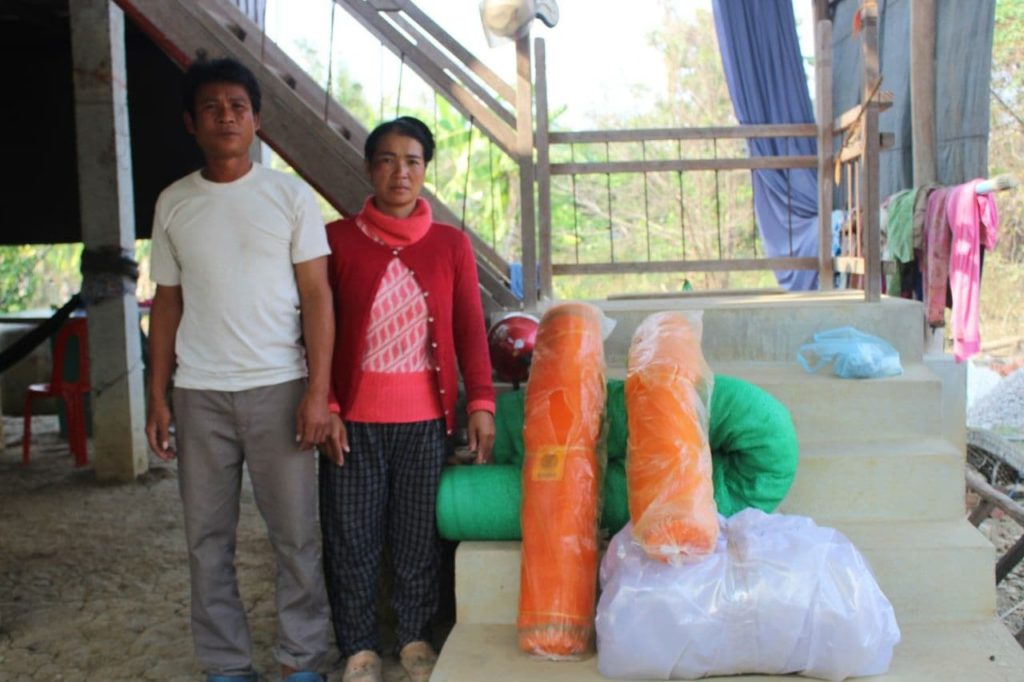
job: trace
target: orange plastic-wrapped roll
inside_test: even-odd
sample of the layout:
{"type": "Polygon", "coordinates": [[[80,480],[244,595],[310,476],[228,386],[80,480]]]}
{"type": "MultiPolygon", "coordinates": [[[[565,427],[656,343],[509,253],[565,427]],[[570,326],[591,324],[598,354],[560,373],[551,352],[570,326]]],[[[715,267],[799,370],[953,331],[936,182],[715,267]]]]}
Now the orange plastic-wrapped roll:
{"type": "Polygon", "coordinates": [[[629,434],[626,467],[629,506],[633,537],[650,557],[666,562],[677,562],[689,557],[708,554],[715,548],[719,529],[713,488],[711,455],[707,437],[710,400],[714,377],[701,352],[701,323],[699,313],[664,312],[650,316],[636,329],[629,352],[625,394],[629,434]]]}
{"type": "Polygon", "coordinates": [[[544,315],[538,330],[525,398],[523,431],[525,451],[521,513],[522,552],[518,631],[519,647],[530,654],[553,659],[577,659],[590,649],[594,625],[598,555],[599,492],[603,467],[597,452],[606,393],[600,311],[591,305],[575,303],[555,306],[544,315]]]}

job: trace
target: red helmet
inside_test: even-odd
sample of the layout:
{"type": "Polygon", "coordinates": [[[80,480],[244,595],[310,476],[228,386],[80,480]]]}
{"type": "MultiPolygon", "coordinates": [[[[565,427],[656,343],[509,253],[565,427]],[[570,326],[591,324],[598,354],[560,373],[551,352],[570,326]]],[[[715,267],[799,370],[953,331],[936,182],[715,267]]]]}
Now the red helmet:
{"type": "Polygon", "coordinates": [[[499,379],[516,383],[527,380],[539,322],[537,318],[529,314],[513,312],[506,315],[493,324],[488,333],[488,344],[491,363],[499,379]]]}

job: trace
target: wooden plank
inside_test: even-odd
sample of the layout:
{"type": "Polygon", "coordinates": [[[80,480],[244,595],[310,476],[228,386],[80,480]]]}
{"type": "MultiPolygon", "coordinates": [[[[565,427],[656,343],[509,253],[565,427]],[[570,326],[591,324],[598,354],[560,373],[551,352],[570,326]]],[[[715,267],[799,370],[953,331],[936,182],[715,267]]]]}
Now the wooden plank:
{"type": "Polygon", "coordinates": [[[782,257],[776,258],[737,259],[727,260],[689,260],[618,262],[612,263],[591,263],[553,264],[554,275],[583,275],[645,273],[666,273],[690,271],[701,272],[754,271],[767,270],[816,270],[818,266],[817,258],[782,257]]]}
{"type": "Polygon", "coordinates": [[[840,163],[845,164],[862,157],[864,153],[864,145],[862,140],[859,139],[847,145],[840,150],[839,157],[840,163]]]}
{"type": "MultiPolygon", "coordinates": [[[[119,253],[134,255],[135,236],[131,147],[128,112],[127,72],[124,37],[124,13],[106,0],[76,0],[68,4],[69,13],[79,207],[84,247],[89,250],[113,249],[119,253]]],[[[127,482],[148,471],[148,447],[144,433],[146,420],[143,369],[134,282],[124,279],[111,283],[122,291],[89,302],[88,336],[95,471],[97,479],[127,482]]],[[[92,278],[87,275],[82,292],[87,293],[92,278]]]]}
{"type": "Polygon", "coordinates": [[[671,292],[658,292],[615,294],[606,296],[606,300],[634,300],[657,299],[702,298],[711,296],[718,297],[735,297],[769,295],[779,295],[787,293],[784,289],[776,288],[752,289],[732,289],[698,290],[671,292]]]}
{"type": "Polygon", "coordinates": [[[416,44],[422,51],[424,55],[443,70],[457,77],[457,81],[468,89],[474,94],[489,108],[493,111],[511,128],[515,125],[514,116],[499,100],[478,81],[473,72],[450,58],[426,38],[412,22],[398,14],[389,15],[390,20],[403,31],[408,34],[416,40],[416,44]]]}
{"type": "Polygon", "coordinates": [[[977,528],[984,520],[988,518],[992,510],[996,508],[995,503],[989,500],[981,499],[968,518],[969,522],[977,528]]]}
{"type": "Polygon", "coordinates": [[[967,486],[985,500],[992,502],[1016,522],[1024,526],[1024,507],[1005,494],[991,486],[980,474],[970,469],[965,469],[967,486]]]}
{"type": "MultiPolygon", "coordinates": [[[[832,215],[834,192],[834,144],[831,126],[832,116],[832,22],[824,19],[816,23],[815,46],[815,73],[818,165],[817,172],[818,188],[819,244],[819,290],[830,290],[834,288],[834,274],[832,266],[832,215]]],[[[815,11],[819,13],[823,9],[816,2],[815,11]]]]}
{"type": "MultiPolygon", "coordinates": [[[[835,272],[849,274],[864,275],[866,270],[865,258],[852,256],[838,256],[833,259],[833,267],[835,272]]],[[[884,261],[882,264],[882,272],[886,275],[890,275],[896,272],[897,267],[894,261],[884,261]]]]}
{"type": "Polygon", "coordinates": [[[996,564],[995,573],[995,580],[998,585],[1024,558],[1024,535],[1018,541],[1000,557],[996,564]]]}
{"type": "Polygon", "coordinates": [[[538,201],[538,240],[540,275],[540,295],[542,299],[549,300],[553,298],[552,245],[552,224],[549,143],[548,139],[549,119],[547,91],[545,42],[541,37],[534,40],[536,117],[537,116],[535,141],[537,153],[537,163],[536,174],[538,201]]]}
{"type": "Polygon", "coordinates": [[[879,81],[878,25],[877,8],[871,5],[862,6],[863,24],[861,48],[863,65],[862,100],[867,103],[862,122],[862,135],[865,145],[864,159],[862,163],[861,192],[861,217],[864,229],[866,268],[864,288],[866,302],[878,302],[881,297],[881,246],[879,212],[880,201],[879,178],[879,130],[878,126],[879,110],[877,104],[870,101],[879,81]]]}
{"type": "Polygon", "coordinates": [[[766,124],[723,127],[656,128],[648,129],[620,130],[600,130],[565,132],[550,132],[551,144],[606,143],[657,141],[764,138],[766,137],[814,137],[817,133],[816,124],[766,124]]]}
{"type": "Polygon", "coordinates": [[[837,273],[863,275],[865,271],[864,259],[860,257],[844,256],[838,256],[833,259],[833,268],[837,273]]]}
{"type": "Polygon", "coordinates": [[[769,169],[784,168],[817,168],[817,156],[806,156],[779,156],[751,157],[732,159],[698,159],[617,161],[607,162],[584,162],[551,164],[551,175],[623,173],[645,173],[658,172],[769,169]]]}
{"type": "MultiPolygon", "coordinates": [[[[860,118],[864,108],[864,104],[858,104],[845,112],[839,117],[834,120],[833,127],[833,132],[837,134],[844,132],[855,124],[860,118]]],[[[877,106],[879,112],[884,111],[890,108],[893,104],[895,98],[891,91],[880,91],[876,92],[873,101],[877,106]]]]}
{"type": "Polygon", "coordinates": [[[491,86],[499,96],[510,102],[515,102],[515,89],[487,66],[436,23],[414,3],[408,0],[397,0],[403,11],[414,21],[419,24],[439,43],[489,86],[491,86]]]}
{"type": "Polygon", "coordinates": [[[937,172],[935,153],[935,91],[936,69],[935,60],[936,30],[936,15],[935,0],[913,0],[910,4],[910,74],[911,124],[913,163],[913,184],[918,187],[935,181],[937,172]]]}
{"type": "Polygon", "coordinates": [[[523,307],[531,311],[536,307],[538,291],[536,286],[537,270],[535,225],[534,176],[533,98],[530,38],[528,33],[516,40],[516,121],[515,158],[519,164],[520,188],[520,219],[523,275],[523,307]]]}
{"type": "Polygon", "coordinates": [[[392,25],[379,17],[374,9],[363,0],[334,0],[347,9],[354,18],[398,56],[404,56],[406,63],[443,96],[467,118],[472,118],[479,124],[479,128],[507,153],[512,155],[515,142],[515,134],[496,112],[487,107],[464,86],[457,82],[429,59],[420,48],[411,42],[392,25]]]}

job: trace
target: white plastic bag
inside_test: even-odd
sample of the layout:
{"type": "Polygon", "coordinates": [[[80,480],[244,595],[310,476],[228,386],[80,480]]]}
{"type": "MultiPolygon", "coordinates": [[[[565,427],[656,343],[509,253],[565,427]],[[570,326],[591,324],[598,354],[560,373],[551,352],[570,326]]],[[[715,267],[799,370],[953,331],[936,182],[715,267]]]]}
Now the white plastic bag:
{"type": "Polygon", "coordinates": [[[834,374],[843,378],[876,378],[899,375],[902,371],[899,354],[893,346],[883,339],[848,326],[816,333],[813,342],[804,344],[800,348],[797,355],[798,361],[807,372],[813,373],[832,362],[834,374]]]}
{"type": "Polygon", "coordinates": [[[887,671],[900,634],[891,605],[879,588],[864,558],[838,530],[816,526],[808,517],[766,514],[758,509],[748,509],[724,520],[715,553],[691,563],[675,566],[653,561],[632,541],[629,524],[614,537],[602,562],[600,576],[603,589],[597,609],[596,626],[599,670],[604,676],[622,679],[694,679],[708,676],[753,673],[802,675],[836,681],[852,676],[881,674],[887,671]]]}

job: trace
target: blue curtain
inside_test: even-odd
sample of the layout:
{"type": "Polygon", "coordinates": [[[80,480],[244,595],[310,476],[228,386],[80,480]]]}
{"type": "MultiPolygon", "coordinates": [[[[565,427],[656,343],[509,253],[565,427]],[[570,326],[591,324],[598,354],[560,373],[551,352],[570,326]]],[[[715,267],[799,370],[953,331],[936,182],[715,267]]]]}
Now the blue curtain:
{"type": "MultiPolygon", "coordinates": [[[[814,123],[814,116],[798,44],[792,0],[713,0],[713,11],[723,65],[737,120],[742,124],[814,123]]],[[[817,178],[815,169],[768,170],[753,171],[753,183],[755,211],[766,254],[771,257],[818,257],[817,178]]],[[[815,138],[755,138],[747,141],[752,156],[792,155],[816,155],[815,138]]],[[[776,271],[776,279],[785,290],[797,291],[817,288],[817,271],[776,271]]]]}

